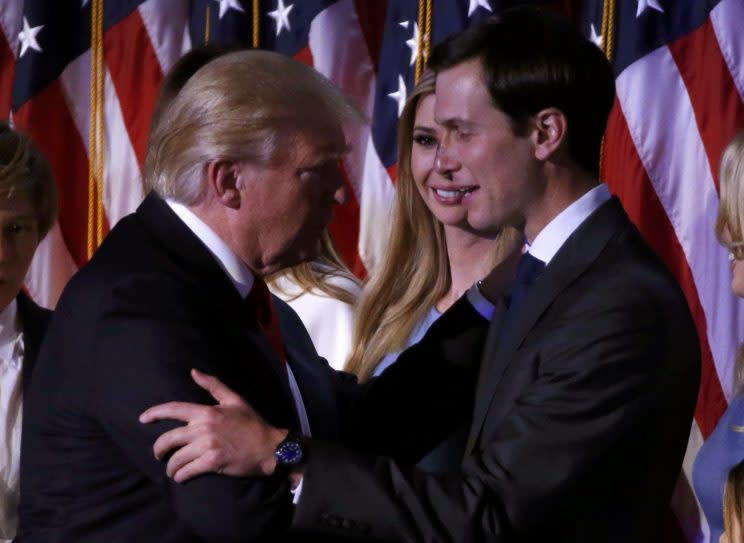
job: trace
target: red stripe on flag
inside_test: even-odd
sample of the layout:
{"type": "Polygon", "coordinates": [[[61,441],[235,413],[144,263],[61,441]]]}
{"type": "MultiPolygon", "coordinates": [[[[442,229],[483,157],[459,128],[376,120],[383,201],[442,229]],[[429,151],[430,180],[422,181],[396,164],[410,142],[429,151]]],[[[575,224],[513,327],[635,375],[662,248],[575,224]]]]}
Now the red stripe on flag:
{"type": "Polygon", "coordinates": [[[162,68],[153,48],[149,35],[140,14],[139,10],[134,10],[131,14],[107,31],[104,37],[104,54],[112,80],[117,92],[124,121],[140,167],[144,166],[151,117],[163,78],[162,68]]]}
{"type": "Polygon", "coordinates": [[[59,212],[59,221],[63,237],[71,255],[79,267],[87,261],[88,168],[87,152],[74,121],[69,112],[60,80],[57,79],[27,102],[15,113],[14,119],[17,126],[30,134],[38,146],[48,159],[55,174],[58,188],[59,212]]]}
{"type": "Polygon", "coordinates": [[[342,204],[336,206],[334,210],[334,217],[328,228],[335,246],[344,261],[352,272],[362,280],[366,277],[367,272],[358,251],[359,239],[360,210],[359,203],[352,187],[348,180],[348,176],[341,162],[341,167],[343,171],[344,184],[346,191],[346,201],[342,204]]]}
{"type": "Polygon", "coordinates": [[[397,183],[397,176],[398,164],[394,163],[386,169],[390,178],[392,183],[395,184],[397,183]]]}
{"type": "Polygon", "coordinates": [[[665,263],[682,287],[695,322],[700,340],[702,359],[702,378],[695,417],[705,439],[712,432],[718,420],[728,406],[718,378],[707,336],[707,320],[700,302],[692,274],[681,245],[638,155],[624,117],[616,100],[605,135],[602,175],[614,194],[618,196],[631,219],[637,226],[647,241],[665,263]]]}
{"type": "Polygon", "coordinates": [[[294,55],[294,59],[304,63],[314,68],[314,62],[311,50],[309,46],[305,46],[304,48],[294,55]]]}
{"type": "Polygon", "coordinates": [[[722,54],[711,20],[709,19],[701,27],[670,44],[669,48],[689,93],[703,144],[705,148],[717,188],[720,158],[725,147],[744,125],[744,106],[722,54]]]}
{"type": "Polygon", "coordinates": [[[0,119],[8,119],[11,108],[13,83],[15,68],[15,58],[8,42],[7,41],[4,33],[0,30],[0,119]]]}

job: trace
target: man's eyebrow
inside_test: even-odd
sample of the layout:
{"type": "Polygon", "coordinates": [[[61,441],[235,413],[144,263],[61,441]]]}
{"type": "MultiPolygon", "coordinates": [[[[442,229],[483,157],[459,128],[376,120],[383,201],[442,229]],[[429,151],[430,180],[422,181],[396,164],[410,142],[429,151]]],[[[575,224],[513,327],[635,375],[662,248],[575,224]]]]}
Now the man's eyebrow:
{"type": "Polygon", "coordinates": [[[317,167],[323,165],[328,162],[340,159],[347,155],[351,150],[352,148],[350,144],[346,144],[341,148],[329,148],[321,151],[317,158],[310,167],[317,167]]]}
{"type": "Polygon", "coordinates": [[[33,215],[31,214],[19,213],[21,214],[10,215],[8,216],[8,220],[19,221],[27,221],[25,220],[32,221],[36,219],[37,218],[33,215]]]}
{"type": "Polygon", "coordinates": [[[444,126],[449,128],[454,127],[471,127],[476,125],[477,123],[474,121],[467,120],[459,117],[450,117],[452,118],[440,119],[435,118],[435,122],[441,126],[444,126]]]}

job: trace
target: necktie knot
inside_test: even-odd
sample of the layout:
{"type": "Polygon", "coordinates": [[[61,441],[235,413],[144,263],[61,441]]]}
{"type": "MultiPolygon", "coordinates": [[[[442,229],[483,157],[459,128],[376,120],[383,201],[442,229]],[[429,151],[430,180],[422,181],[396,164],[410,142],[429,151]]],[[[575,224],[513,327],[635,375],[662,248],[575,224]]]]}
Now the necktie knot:
{"type": "Polygon", "coordinates": [[[255,277],[253,286],[245,300],[246,305],[248,306],[249,310],[254,312],[257,321],[261,328],[266,328],[271,325],[273,310],[273,305],[271,299],[271,295],[266,284],[261,278],[255,277]]]}
{"type": "Polygon", "coordinates": [[[522,255],[519,262],[516,277],[516,282],[523,285],[532,285],[536,280],[545,268],[545,263],[532,255],[528,251],[522,255]]]}
{"type": "Polygon", "coordinates": [[[508,308],[504,318],[500,334],[503,335],[511,326],[524,303],[534,283],[545,268],[545,263],[528,253],[524,253],[520,259],[515,280],[507,299],[508,308]]]}

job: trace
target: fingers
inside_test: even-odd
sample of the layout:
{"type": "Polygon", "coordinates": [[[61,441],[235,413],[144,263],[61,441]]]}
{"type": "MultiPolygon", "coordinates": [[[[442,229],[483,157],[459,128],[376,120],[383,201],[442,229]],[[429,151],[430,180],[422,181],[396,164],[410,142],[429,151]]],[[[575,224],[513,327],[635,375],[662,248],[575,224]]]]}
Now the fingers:
{"type": "Polygon", "coordinates": [[[175,482],[181,483],[197,476],[213,472],[222,473],[221,469],[222,467],[219,463],[219,454],[215,451],[210,451],[200,454],[194,452],[187,455],[185,448],[178,452],[184,452],[183,458],[179,458],[177,463],[172,461],[174,461],[175,455],[168,464],[168,471],[169,475],[173,472],[172,476],[175,482]],[[174,462],[172,467],[171,462],[174,462]]]}
{"type": "Polygon", "coordinates": [[[185,446],[199,437],[198,430],[190,426],[183,426],[171,430],[160,435],[153,445],[153,451],[156,458],[160,460],[169,452],[174,449],[185,446]]]}
{"type": "Polygon", "coordinates": [[[143,423],[150,423],[158,420],[171,419],[179,420],[188,423],[195,419],[204,417],[211,407],[202,405],[184,402],[168,402],[166,403],[157,405],[148,409],[140,415],[139,420],[143,423]]]}
{"type": "Polygon", "coordinates": [[[191,373],[192,377],[199,386],[206,390],[222,405],[246,405],[242,397],[237,394],[215,377],[206,374],[192,368],[191,373]]]}
{"type": "Polygon", "coordinates": [[[166,469],[167,475],[179,483],[196,476],[212,472],[218,472],[222,466],[221,461],[222,455],[219,448],[213,447],[214,443],[207,439],[200,439],[185,446],[177,451],[169,460],[166,469]]]}
{"type": "Polygon", "coordinates": [[[166,468],[166,474],[179,483],[196,476],[211,472],[219,472],[224,465],[221,447],[213,437],[200,435],[199,429],[190,427],[180,427],[165,433],[158,438],[153,448],[157,458],[162,459],[170,450],[177,449],[169,459],[166,468]]]}

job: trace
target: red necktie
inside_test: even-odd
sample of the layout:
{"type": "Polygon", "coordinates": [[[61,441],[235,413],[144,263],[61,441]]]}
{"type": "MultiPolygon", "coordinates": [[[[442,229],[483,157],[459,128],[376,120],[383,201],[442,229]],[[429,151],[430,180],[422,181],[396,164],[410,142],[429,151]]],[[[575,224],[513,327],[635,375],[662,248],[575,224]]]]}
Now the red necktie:
{"type": "Polygon", "coordinates": [[[267,286],[262,279],[254,276],[254,284],[245,301],[250,311],[254,312],[259,325],[269,340],[272,347],[280,362],[280,366],[284,374],[286,374],[286,362],[284,349],[277,311],[273,302],[267,286]]]}

